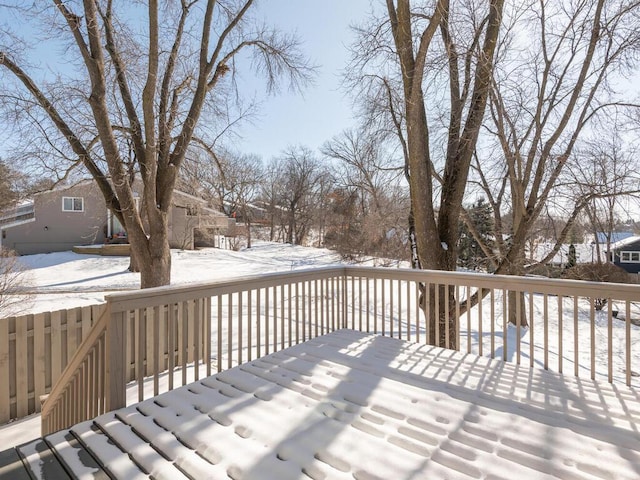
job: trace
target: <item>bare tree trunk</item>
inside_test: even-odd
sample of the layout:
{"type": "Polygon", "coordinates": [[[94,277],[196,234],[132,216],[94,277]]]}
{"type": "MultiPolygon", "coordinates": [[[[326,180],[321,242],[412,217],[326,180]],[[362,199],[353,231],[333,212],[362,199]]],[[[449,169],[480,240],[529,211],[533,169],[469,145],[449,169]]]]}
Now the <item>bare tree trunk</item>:
{"type": "Polygon", "coordinates": [[[251,223],[248,219],[246,222],[247,228],[247,248],[251,248],[251,239],[252,241],[251,234],[251,223]]]}
{"type": "Polygon", "coordinates": [[[275,237],[275,220],[274,215],[271,215],[270,218],[271,219],[270,224],[270,241],[273,242],[275,237]]]}
{"type": "Polygon", "coordinates": [[[290,205],[289,218],[287,236],[287,243],[294,244],[294,240],[295,220],[295,207],[292,205],[291,207],[290,205]]]}
{"type": "Polygon", "coordinates": [[[157,239],[150,243],[150,247],[151,251],[149,256],[150,260],[149,266],[141,272],[141,288],[147,288],[166,285],[170,284],[171,262],[171,254],[168,241],[163,242],[157,239]]]}
{"type": "Polygon", "coordinates": [[[130,262],[129,264],[128,271],[138,273],[140,272],[140,269],[139,264],[136,259],[135,253],[135,249],[130,245],[130,262]]]}
{"type": "Polygon", "coordinates": [[[508,291],[508,319],[509,323],[523,327],[528,327],[529,325],[527,320],[526,307],[524,292],[520,292],[508,291]]]}
{"type": "Polygon", "coordinates": [[[145,265],[141,270],[141,288],[147,288],[167,285],[170,283],[171,261],[171,256],[168,233],[167,216],[162,214],[158,214],[149,219],[148,237],[144,231],[136,229],[132,229],[131,235],[135,237],[131,243],[131,257],[134,258],[137,265],[145,265]]]}
{"type": "Polygon", "coordinates": [[[458,320],[455,315],[457,300],[455,296],[454,288],[448,288],[443,285],[437,286],[429,283],[428,287],[423,285],[420,286],[421,294],[420,305],[424,312],[427,326],[427,342],[432,345],[436,345],[445,348],[458,349],[458,320]],[[428,306],[426,301],[425,296],[428,296],[428,306]]]}
{"type": "MultiPolygon", "coordinates": [[[[525,235],[519,233],[530,229],[526,227],[526,221],[516,218],[514,228],[516,233],[514,234],[511,255],[511,260],[504,264],[506,268],[506,274],[510,275],[521,276],[525,274],[524,266],[525,256],[525,235]]],[[[514,291],[509,291],[507,297],[507,314],[508,322],[514,325],[519,325],[526,328],[528,325],[525,308],[524,293],[518,293],[514,291]]]]}
{"type": "MultiPolygon", "coordinates": [[[[418,262],[412,259],[412,263],[427,268],[442,270],[455,270],[457,263],[458,224],[470,165],[484,115],[492,74],[494,54],[502,17],[503,0],[494,0],[490,2],[483,42],[479,42],[474,73],[458,71],[461,59],[451,33],[449,2],[444,0],[437,2],[422,31],[415,36],[412,31],[416,24],[409,0],[386,1],[395,47],[401,69],[406,123],[406,163],[408,167],[412,214],[415,228],[415,244],[418,262]],[[445,167],[441,179],[442,190],[439,207],[434,204],[434,168],[430,155],[429,127],[423,90],[427,58],[433,36],[438,30],[442,33],[450,75],[450,113],[445,167]],[[465,86],[464,91],[459,88],[462,82],[465,86]]],[[[434,312],[438,312],[438,336],[434,325],[431,342],[439,346],[457,349],[457,320],[455,316],[455,299],[451,290],[441,287],[433,292],[441,302],[431,296],[429,304],[433,301],[434,312]]],[[[476,35],[481,38],[479,30],[476,35]]]]}

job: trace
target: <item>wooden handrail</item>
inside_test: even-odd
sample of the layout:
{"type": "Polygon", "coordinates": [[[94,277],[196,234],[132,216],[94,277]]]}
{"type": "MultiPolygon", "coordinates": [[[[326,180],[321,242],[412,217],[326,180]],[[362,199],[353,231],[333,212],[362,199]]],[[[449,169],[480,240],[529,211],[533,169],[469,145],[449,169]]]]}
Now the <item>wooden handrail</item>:
{"type": "Polygon", "coordinates": [[[52,388],[42,406],[41,419],[44,425],[53,409],[59,401],[69,384],[73,379],[89,354],[93,349],[101,336],[105,334],[110,315],[108,304],[89,332],[87,337],[76,351],[58,380],[52,388]]]}
{"type": "Polygon", "coordinates": [[[105,300],[109,303],[112,313],[168,304],[181,301],[227,294],[236,292],[285,284],[291,284],[311,278],[319,280],[344,275],[346,267],[322,267],[322,268],[298,270],[289,272],[280,272],[234,278],[233,279],[202,283],[192,283],[180,285],[157,287],[140,290],[114,293],[105,296],[105,300]]]}
{"type": "Polygon", "coordinates": [[[338,275],[355,276],[366,276],[370,278],[379,278],[465,285],[482,288],[511,289],[518,285],[520,290],[551,294],[558,293],[572,295],[579,291],[581,296],[615,297],[621,300],[637,300],[639,285],[532,277],[456,272],[434,270],[392,269],[373,267],[345,266],[343,267],[325,267],[242,277],[211,282],[159,287],[128,292],[119,292],[104,296],[114,313],[139,308],[156,306],[183,300],[215,296],[255,288],[272,286],[280,283],[285,278],[288,284],[311,278],[320,279],[338,275]]]}
{"type": "Polygon", "coordinates": [[[640,286],[636,284],[611,283],[564,279],[556,279],[544,277],[500,275],[492,274],[458,272],[435,270],[397,269],[385,269],[376,267],[346,266],[345,270],[346,276],[365,276],[371,278],[382,278],[398,280],[427,281],[434,284],[467,285],[480,288],[487,288],[528,291],[539,293],[575,295],[578,291],[580,296],[609,297],[614,297],[620,300],[639,301],[640,286]]]}

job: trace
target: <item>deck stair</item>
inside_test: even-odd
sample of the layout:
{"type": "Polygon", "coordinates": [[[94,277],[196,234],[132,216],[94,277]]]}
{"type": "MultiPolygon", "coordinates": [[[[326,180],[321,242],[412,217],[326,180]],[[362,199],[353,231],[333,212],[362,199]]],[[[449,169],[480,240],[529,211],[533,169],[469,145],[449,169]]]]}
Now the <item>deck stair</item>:
{"type": "Polygon", "coordinates": [[[63,430],[5,451],[0,453],[0,480],[21,479],[54,480],[76,478],[90,478],[98,480],[106,480],[110,478],[125,478],[129,479],[148,478],[150,465],[138,465],[132,461],[130,453],[138,458],[155,460],[158,455],[148,444],[142,444],[130,430],[128,435],[122,432],[127,426],[116,421],[114,414],[108,414],[96,419],[78,424],[68,430],[63,430]],[[130,441],[124,445],[116,445],[112,437],[106,434],[106,428],[121,432],[120,438],[126,438],[130,441]],[[141,448],[151,450],[143,452],[140,456],[141,448]]]}

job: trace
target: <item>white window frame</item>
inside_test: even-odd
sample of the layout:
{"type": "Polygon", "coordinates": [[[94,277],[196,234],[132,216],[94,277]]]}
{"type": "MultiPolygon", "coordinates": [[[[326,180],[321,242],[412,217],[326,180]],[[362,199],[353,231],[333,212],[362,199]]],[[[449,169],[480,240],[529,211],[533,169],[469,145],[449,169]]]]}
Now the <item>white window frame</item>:
{"type": "Polygon", "coordinates": [[[620,262],[623,263],[640,263],[640,252],[638,251],[621,251],[620,254],[620,262]]]}
{"type": "Polygon", "coordinates": [[[82,197],[62,197],[62,211],[67,212],[84,212],[84,198],[82,197]],[[72,208],[70,209],[65,208],[65,201],[70,199],[72,208]],[[80,209],[76,209],[76,200],[80,200],[80,209]]]}

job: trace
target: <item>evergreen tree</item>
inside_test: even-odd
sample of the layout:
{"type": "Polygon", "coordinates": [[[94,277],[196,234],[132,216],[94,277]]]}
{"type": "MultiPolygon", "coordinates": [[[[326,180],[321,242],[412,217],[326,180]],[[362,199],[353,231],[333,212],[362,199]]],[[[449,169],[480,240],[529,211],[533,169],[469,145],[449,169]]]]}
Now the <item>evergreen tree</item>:
{"type": "Polygon", "coordinates": [[[576,266],[577,261],[576,254],[576,250],[575,246],[572,242],[569,247],[569,249],[567,261],[565,268],[568,269],[573,267],[576,266]]]}
{"type": "MultiPolygon", "coordinates": [[[[476,239],[469,228],[461,220],[460,225],[460,237],[458,245],[459,251],[459,265],[466,268],[474,269],[486,269],[488,264],[486,254],[480,247],[476,239]]],[[[467,212],[471,221],[473,228],[484,244],[491,248],[493,243],[492,239],[493,223],[493,213],[491,207],[484,198],[480,198],[473,204],[467,208],[467,212]]]]}

